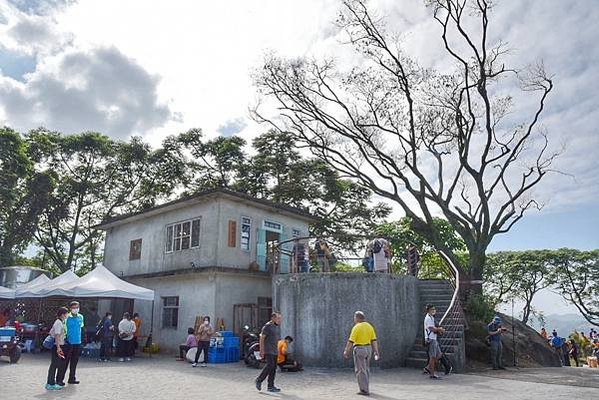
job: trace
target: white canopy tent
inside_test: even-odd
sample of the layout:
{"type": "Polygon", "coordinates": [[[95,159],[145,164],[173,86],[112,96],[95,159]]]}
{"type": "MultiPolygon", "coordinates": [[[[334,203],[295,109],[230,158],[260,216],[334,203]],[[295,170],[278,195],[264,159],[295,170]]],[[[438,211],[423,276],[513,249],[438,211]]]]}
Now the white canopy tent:
{"type": "Polygon", "coordinates": [[[34,288],[43,286],[44,285],[51,280],[44,274],[42,274],[31,281],[21,286],[15,290],[15,298],[24,297],[19,295],[24,292],[25,292],[34,288]]]}
{"type": "Polygon", "coordinates": [[[14,299],[15,297],[15,290],[0,286],[0,299],[14,299]]]}
{"type": "Polygon", "coordinates": [[[103,266],[97,266],[96,268],[81,278],[74,286],[74,297],[88,297],[111,298],[121,298],[154,301],[154,291],[149,289],[138,286],[125,281],[119,278],[103,266]]]}
{"type": "Polygon", "coordinates": [[[69,270],[57,277],[43,284],[34,286],[28,289],[20,290],[16,296],[18,298],[40,298],[52,296],[61,296],[72,297],[75,295],[73,290],[70,288],[74,287],[80,279],[75,273],[69,270]]]}

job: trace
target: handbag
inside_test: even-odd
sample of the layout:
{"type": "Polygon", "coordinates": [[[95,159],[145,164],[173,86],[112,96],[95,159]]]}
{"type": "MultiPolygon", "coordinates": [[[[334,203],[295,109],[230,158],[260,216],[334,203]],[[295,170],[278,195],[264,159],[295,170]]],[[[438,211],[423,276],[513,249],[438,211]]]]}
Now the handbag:
{"type": "Polygon", "coordinates": [[[53,336],[49,335],[43,340],[42,345],[45,349],[49,349],[50,350],[54,347],[55,343],[55,339],[53,336]]]}

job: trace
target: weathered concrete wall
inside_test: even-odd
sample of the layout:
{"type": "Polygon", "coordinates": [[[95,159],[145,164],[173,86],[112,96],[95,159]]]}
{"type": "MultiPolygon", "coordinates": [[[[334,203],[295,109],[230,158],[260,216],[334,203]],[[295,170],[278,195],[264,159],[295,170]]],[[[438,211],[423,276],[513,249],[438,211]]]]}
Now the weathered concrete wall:
{"type": "MultiPolygon", "coordinates": [[[[215,325],[217,317],[224,319],[226,330],[231,330],[233,326],[233,305],[241,303],[257,303],[258,297],[271,297],[272,286],[270,277],[247,272],[225,273],[200,271],[193,273],[151,278],[140,278],[130,279],[131,283],[155,290],[154,317],[154,341],[167,351],[178,351],[178,346],[186,339],[188,327],[194,327],[196,315],[209,315],[215,325]],[[179,303],[178,324],[177,328],[163,328],[162,313],[163,308],[162,297],[179,296],[179,303]]],[[[152,301],[135,301],[134,310],[139,312],[144,322],[142,326],[142,335],[146,335],[150,332],[151,311],[152,301]]]]}
{"type": "Polygon", "coordinates": [[[381,360],[373,364],[385,368],[402,366],[421,326],[417,286],[417,280],[410,276],[395,276],[386,274],[340,273],[331,274],[300,274],[278,275],[273,278],[273,305],[283,313],[282,336],[291,335],[294,339],[294,351],[305,365],[321,367],[350,367],[352,362],[343,359],[342,353],[353,324],[353,314],[357,309],[365,312],[368,321],[375,327],[382,355],[381,360]]]}
{"type": "Polygon", "coordinates": [[[264,208],[245,200],[224,198],[199,199],[194,204],[131,221],[108,229],[106,235],[104,254],[104,265],[118,276],[129,276],[190,268],[192,261],[197,268],[208,267],[224,267],[247,269],[252,262],[256,261],[257,237],[257,229],[262,228],[265,220],[280,223],[283,227],[283,235],[288,238],[292,238],[292,230],[296,229],[305,237],[308,233],[308,223],[304,218],[280,211],[274,208],[264,208]],[[166,227],[171,224],[201,217],[200,230],[200,246],[196,248],[170,252],[166,252],[166,227]],[[241,217],[251,218],[250,250],[246,251],[241,249],[241,217]],[[142,238],[141,256],[140,260],[129,260],[130,241],[142,238]],[[228,236],[228,224],[231,220],[237,222],[236,242],[234,247],[229,247],[228,236]]]}

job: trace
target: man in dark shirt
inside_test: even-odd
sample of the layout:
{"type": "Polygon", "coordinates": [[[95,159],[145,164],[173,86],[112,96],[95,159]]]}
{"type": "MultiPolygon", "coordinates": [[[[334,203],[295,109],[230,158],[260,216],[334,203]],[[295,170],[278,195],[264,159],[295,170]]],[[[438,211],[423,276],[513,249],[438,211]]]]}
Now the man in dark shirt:
{"type": "Polygon", "coordinates": [[[266,361],[266,365],[259,376],[255,381],[256,387],[259,391],[262,389],[262,383],[268,376],[268,392],[280,392],[280,389],[275,386],[275,379],[277,363],[278,349],[278,342],[280,339],[280,324],[283,316],[278,312],[273,312],[270,321],[266,323],[262,329],[260,337],[260,357],[266,361]]]}
{"type": "Polygon", "coordinates": [[[493,370],[505,370],[505,367],[503,366],[502,353],[503,349],[502,346],[501,337],[502,333],[506,332],[506,328],[501,327],[501,319],[499,316],[495,316],[492,322],[488,324],[487,328],[490,338],[491,350],[492,358],[493,370]]]}

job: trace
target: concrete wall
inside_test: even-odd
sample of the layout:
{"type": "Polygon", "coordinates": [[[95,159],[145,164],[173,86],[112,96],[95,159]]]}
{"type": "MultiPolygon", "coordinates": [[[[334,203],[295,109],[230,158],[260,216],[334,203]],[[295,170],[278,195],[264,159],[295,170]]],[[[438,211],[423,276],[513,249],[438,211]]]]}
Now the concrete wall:
{"type": "MultiPolygon", "coordinates": [[[[178,346],[186,339],[188,327],[194,327],[196,315],[209,315],[214,325],[217,318],[223,318],[227,330],[231,330],[233,326],[233,305],[241,303],[257,303],[257,297],[271,297],[272,286],[270,277],[253,275],[249,273],[209,273],[198,272],[194,273],[152,278],[140,278],[130,279],[131,283],[155,290],[154,315],[154,328],[153,339],[164,351],[171,352],[178,351],[178,346]],[[162,298],[168,296],[179,296],[179,302],[178,325],[177,329],[169,328],[162,328],[162,298]]],[[[148,335],[150,328],[152,301],[135,301],[134,310],[140,313],[144,322],[142,326],[142,335],[148,335]]]]}
{"type": "Polygon", "coordinates": [[[228,267],[242,269],[247,269],[252,262],[256,261],[257,229],[261,228],[264,220],[278,222],[283,225],[283,234],[290,239],[294,228],[299,229],[302,236],[308,234],[308,222],[302,218],[271,208],[265,208],[246,200],[223,197],[202,199],[190,205],[125,223],[111,228],[107,230],[104,253],[104,265],[118,276],[126,276],[159,272],[190,268],[192,262],[198,267],[228,267]],[[178,222],[197,218],[201,218],[200,229],[200,248],[169,252],[165,252],[166,240],[166,226],[178,222]],[[250,243],[250,251],[241,250],[241,220],[242,216],[251,218],[252,224],[250,243]],[[137,260],[129,260],[130,241],[142,238],[141,258],[137,260]],[[228,247],[228,224],[230,220],[237,221],[236,247],[228,247]]]}
{"type": "Polygon", "coordinates": [[[352,363],[343,359],[342,353],[353,324],[353,313],[357,310],[364,311],[368,320],[375,327],[381,348],[382,358],[376,365],[386,368],[403,366],[407,355],[421,326],[417,286],[417,280],[410,276],[396,276],[385,274],[334,273],[330,274],[301,274],[279,275],[273,278],[273,306],[283,313],[282,336],[291,335],[294,339],[294,352],[305,365],[319,367],[350,367],[352,363]]]}

